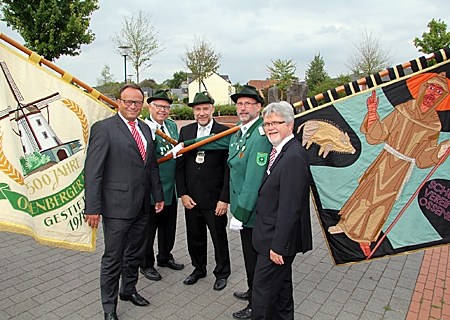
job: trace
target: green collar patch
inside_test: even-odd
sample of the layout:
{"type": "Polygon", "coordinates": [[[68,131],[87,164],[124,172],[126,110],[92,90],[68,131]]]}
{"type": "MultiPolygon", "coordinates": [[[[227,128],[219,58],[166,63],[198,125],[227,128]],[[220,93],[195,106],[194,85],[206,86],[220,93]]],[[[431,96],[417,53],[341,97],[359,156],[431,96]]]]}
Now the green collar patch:
{"type": "Polygon", "coordinates": [[[267,163],[268,157],[268,153],[260,152],[258,152],[256,157],[256,161],[259,166],[265,166],[267,163]]]}

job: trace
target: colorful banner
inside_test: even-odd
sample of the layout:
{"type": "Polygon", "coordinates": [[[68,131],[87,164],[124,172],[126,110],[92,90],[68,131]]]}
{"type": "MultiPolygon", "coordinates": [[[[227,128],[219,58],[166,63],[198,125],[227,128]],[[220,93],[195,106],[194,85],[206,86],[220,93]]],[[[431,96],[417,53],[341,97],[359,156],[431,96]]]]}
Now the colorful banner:
{"type": "Polygon", "coordinates": [[[112,110],[98,100],[61,78],[0,43],[0,123],[0,230],[14,232],[33,236],[40,244],[85,251],[95,251],[95,232],[84,221],[84,163],[90,128],[93,123],[112,115],[112,110]]]}
{"type": "MultiPolygon", "coordinates": [[[[345,87],[350,96],[307,111],[297,116],[295,122],[295,135],[307,149],[311,165],[313,199],[318,212],[319,220],[334,263],[338,265],[358,262],[386,256],[405,253],[434,246],[447,245],[450,241],[450,161],[447,157],[450,150],[450,62],[444,61],[433,67],[417,71],[405,76],[392,68],[390,74],[396,79],[383,84],[372,76],[367,78],[371,88],[360,91],[360,87],[351,83],[345,87]]],[[[328,92],[327,99],[333,96],[333,92],[328,92]]]]}

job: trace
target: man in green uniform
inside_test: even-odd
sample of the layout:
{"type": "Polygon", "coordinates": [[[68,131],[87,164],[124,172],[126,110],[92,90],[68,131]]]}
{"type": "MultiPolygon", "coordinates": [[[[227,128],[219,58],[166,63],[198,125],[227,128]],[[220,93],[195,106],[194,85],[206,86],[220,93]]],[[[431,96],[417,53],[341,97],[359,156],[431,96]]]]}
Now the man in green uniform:
{"type": "MultiPolygon", "coordinates": [[[[174,270],[180,270],[184,268],[184,264],[176,263],[171,252],[174,246],[175,240],[177,213],[177,197],[175,185],[176,163],[175,159],[171,159],[159,164],[159,173],[164,193],[165,208],[159,213],[150,212],[150,219],[147,246],[144,260],[139,271],[147,278],[156,281],[162,278],[158,271],[154,268],[155,258],[153,246],[156,233],[158,229],[158,253],[156,257],[158,267],[168,267],[174,270]]],[[[147,103],[149,104],[150,114],[146,121],[150,128],[154,137],[154,142],[157,160],[162,157],[173,148],[172,144],[161,137],[155,134],[157,128],[167,135],[178,141],[179,135],[176,123],[168,117],[172,100],[168,95],[168,90],[157,90],[152,97],[147,98],[147,103]]],[[[155,200],[152,198],[152,205],[155,200]]]]}

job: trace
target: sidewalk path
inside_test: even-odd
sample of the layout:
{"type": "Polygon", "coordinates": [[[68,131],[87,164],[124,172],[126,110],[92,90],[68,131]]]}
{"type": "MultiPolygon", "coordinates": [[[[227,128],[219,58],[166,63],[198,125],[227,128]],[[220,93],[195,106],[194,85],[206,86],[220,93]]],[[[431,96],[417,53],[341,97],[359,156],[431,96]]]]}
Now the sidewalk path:
{"type": "MultiPolygon", "coordinates": [[[[450,319],[448,305],[450,301],[446,288],[448,257],[448,247],[400,256],[349,266],[333,266],[315,214],[313,220],[314,250],[304,255],[298,255],[293,264],[295,319],[313,319],[317,320],[338,319],[344,320],[355,319],[372,320],[407,319],[450,319]]],[[[100,261],[103,250],[103,235],[99,229],[96,253],[88,253],[41,246],[30,237],[6,232],[0,232],[0,319],[39,319],[43,320],[78,319],[103,319],[99,288],[99,273],[100,261]]],[[[210,241],[208,256],[208,276],[192,286],[186,286],[182,282],[192,271],[186,245],[184,213],[179,202],[177,240],[173,253],[177,261],[187,265],[181,272],[165,268],[158,268],[164,279],[154,282],[140,276],[138,291],[151,302],[150,306],[145,308],[134,307],[130,302],[119,301],[117,312],[121,320],[132,319],[232,319],[231,314],[245,307],[246,303],[232,297],[232,292],[246,290],[245,273],[239,234],[229,230],[229,243],[232,262],[232,272],[226,288],[219,292],[213,290],[213,248],[210,241]]]]}

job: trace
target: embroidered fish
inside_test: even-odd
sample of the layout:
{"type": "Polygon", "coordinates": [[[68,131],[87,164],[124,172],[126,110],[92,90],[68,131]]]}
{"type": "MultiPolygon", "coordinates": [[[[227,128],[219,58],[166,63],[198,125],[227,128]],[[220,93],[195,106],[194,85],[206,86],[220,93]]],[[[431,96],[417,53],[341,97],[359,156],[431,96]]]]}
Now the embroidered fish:
{"type": "Polygon", "coordinates": [[[318,144],[320,147],[318,154],[321,157],[323,153],[323,158],[326,158],[330,151],[334,152],[354,154],[356,151],[351,142],[347,132],[345,132],[336,125],[329,121],[325,120],[308,120],[296,129],[298,134],[304,126],[302,137],[302,145],[309,149],[312,143],[318,144]]]}

